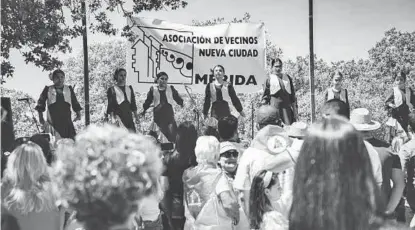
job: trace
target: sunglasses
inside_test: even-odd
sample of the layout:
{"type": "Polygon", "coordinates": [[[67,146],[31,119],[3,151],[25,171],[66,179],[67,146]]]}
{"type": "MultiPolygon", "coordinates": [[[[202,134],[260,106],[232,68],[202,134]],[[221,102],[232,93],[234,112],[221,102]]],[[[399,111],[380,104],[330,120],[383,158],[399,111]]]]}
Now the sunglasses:
{"type": "Polygon", "coordinates": [[[236,158],[238,157],[239,153],[238,151],[234,150],[230,150],[228,151],[227,151],[221,154],[220,157],[231,158],[231,157],[236,158]]]}

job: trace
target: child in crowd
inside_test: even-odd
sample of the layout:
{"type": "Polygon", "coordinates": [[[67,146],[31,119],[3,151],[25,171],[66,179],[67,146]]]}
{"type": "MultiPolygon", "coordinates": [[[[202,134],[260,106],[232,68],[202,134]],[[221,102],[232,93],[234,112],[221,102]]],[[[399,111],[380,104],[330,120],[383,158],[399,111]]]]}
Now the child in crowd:
{"type": "Polygon", "coordinates": [[[251,227],[251,229],[267,230],[270,229],[288,229],[288,220],[283,216],[282,212],[284,212],[283,207],[280,203],[280,198],[282,191],[280,183],[278,179],[278,174],[272,173],[271,171],[261,170],[254,178],[251,186],[250,195],[250,201],[249,212],[251,227]]]}

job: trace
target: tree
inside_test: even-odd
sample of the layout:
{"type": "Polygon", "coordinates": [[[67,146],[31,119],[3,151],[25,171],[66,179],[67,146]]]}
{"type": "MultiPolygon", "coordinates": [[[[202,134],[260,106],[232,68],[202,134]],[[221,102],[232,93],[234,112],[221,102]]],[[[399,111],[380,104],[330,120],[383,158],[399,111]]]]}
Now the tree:
{"type": "Polygon", "coordinates": [[[415,32],[404,32],[396,30],[396,28],[393,28],[385,32],[385,36],[378,42],[377,42],[373,48],[369,50],[370,59],[373,63],[374,69],[378,71],[379,75],[376,77],[381,77],[388,76],[390,80],[391,78],[397,71],[404,71],[407,73],[415,73],[415,32]]]}
{"type": "MultiPolygon", "coordinates": [[[[187,5],[187,2],[180,0],[155,0],[151,1],[141,0],[136,0],[131,11],[125,9],[125,1],[121,0],[107,0],[105,1],[94,0],[1,0],[1,31],[2,35],[1,42],[1,54],[2,58],[1,71],[2,76],[11,77],[14,72],[14,67],[9,61],[10,50],[15,49],[19,50],[25,59],[26,63],[33,63],[44,70],[50,71],[57,67],[62,66],[62,62],[57,56],[58,53],[66,53],[71,51],[68,40],[83,35],[83,29],[81,22],[83,13],[81,7],[81,2],[86,1],[88,12],[93,17],[88,26],[90,32],[94,33],[97,32],[109,35],[115,35],[118,31],[111,22],[109,16],[110,13],[117,12],[127,18],[131,18],[133,14],[137,14],[143,11],[156,10],[167,8],[174,10],[187,5]],[[69,17],[71,20],[64,20],[69,17]]],[[[122,31],[122,35],[128,37],[132,37],[131,26],[125,26],[122,31]]]]}

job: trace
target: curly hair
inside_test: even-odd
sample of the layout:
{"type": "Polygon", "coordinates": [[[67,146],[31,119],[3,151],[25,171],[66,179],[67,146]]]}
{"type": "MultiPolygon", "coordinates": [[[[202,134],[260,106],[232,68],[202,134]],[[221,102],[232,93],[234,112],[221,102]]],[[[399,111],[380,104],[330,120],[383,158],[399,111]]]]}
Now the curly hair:
{"type": "Polygon", "coordinates": [[[290,212],[289,219],[290,230],[309,229],[334,229],[339,230],[362,229],[372,229],[370,222],[373,218],[381,216],[384,209],[372,171],[370,159],[361,135],[344,117],[334,116],[323,120],[310,128],[302,146],[296,166],[295,171],[293,190],[293,201],[290,212]]]}
{"type": "Polygon", "coordinates": [[[125,223],[132,214],[137,211],[137,201],[148,195],[156,193],[159,189],[158,180],[162,172],[161,151],[152,138],[132,133],[120,128],[108,125],[102,127],[91,125],[76,137],[75,144],[71,147],[59,149],[58,158],[53,170],[54,179],[57,185],[62,204],[66,204],[77,212],[76,218],[85,224],[87,230],[107,230],[112,226],[125,223]]]}
{"type": "Polygon", "coordinates": [[[213,136],[202,136],[197,139],[196,143],[195,150],[196,159],[197,163],[212,164],[217,164],[218,162],[219,156],[220,144],[217,138],[213,136]]]}
{"type": "Polygon", "coordinates": [[[56,202],[56,198],[53,193],[48,166],[42,150],[38,145],[30,141],[19,146],[10,154],[5,172],[4,179],[3,177],[2,192],[4,197],[4,201],[3,205],[9,210],[14,210],[22,214],[26,214],[32,212],[50,211],[56,209],[55,202],[56,202]]]}

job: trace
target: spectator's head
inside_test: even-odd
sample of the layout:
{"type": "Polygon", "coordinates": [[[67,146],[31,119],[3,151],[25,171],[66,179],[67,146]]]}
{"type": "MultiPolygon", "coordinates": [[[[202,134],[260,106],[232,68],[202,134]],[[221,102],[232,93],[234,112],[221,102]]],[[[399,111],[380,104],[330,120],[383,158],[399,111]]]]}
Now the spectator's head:
{"type": "Polygon", "coordinates": [[[221,118],[218,123],[218,130],[221,141],[227,141],[237,137],[238,133],[238,120],[235,116],[231,115],[228,115],[228,116],[221,118]]]}
{"type": "Polygon", "coordinates": [[[67,203],[70,209],[77,211],[77,220],[84,223],[86,230],[107,230],[114,226],[127,225],[137,210],[140,199],[151,194],[155,194],[159,189],[158,180],[162,172],[161,151],[153,139],[116,127],[107,125],[102,127],[92,125],[77,136],[74,146],[62,149],[54,166],[54,173],[53,177],[58,188],[59,195],[62,199],[63,204],[67,203]]]}
{"type": "Polygon", "coordinates": [[[49,166],[53,162],[54,158],[49,141],[41,134],[36,134],[31,137],[30,136],[30,141],[34,142],[35,143],[41,147],[43,153],[47,163],[49,166]]]}
{"type": "Polygon", "coordinates": [[[268,125],[275,125],[280,126],[283,124],[282,123],[279,112],[278,111],[274,106],[266,105],[262,105],[257,111],[257,116],[256,120],[257,120],[258,129],[261,129],[268,125]]]}
{"type": "Polygon", "coordinates": [[[223,170],[227,172],[232,174],[235,173],[237,168],[238,164],[239,153],[235,145],[231,142],[225,141],[227,142],[221,142],[220,145],[220,149],[219,164],[223,170]]]}
{"type": "Polygon", "coordinates": [[[415,133],[415,113],[411,113],[409,116],[409,122],[408,120],[409,125],[408,126],[410,127],[408,127],[411,132],[414,133],[415,133]]]}
{"type": "Polygon", "coordinates": [[[289,217],[290,229],[363,229],[371,229],[369,223],[371,218],[382,213],[383,209],[380,204],[379,192],[373,175],[371,162],[361,134],[344,117],[334,116],[323,120],[311,126],[302,146],[295,169],[292,206],[289,217]]]}
{"type": "Polygon", "coordinates": [[[376,130],[380,128],[382,126],[379,122],[372,120],[372,116],[370,111],[368,109],[364,108],[359,108],[355,109],[351,112],[350,121],[351,124],[354,125],[355,129],[361,132],[364,136],[370,135],[371,132],[376,130]]]}
{"type": "Polygon", "coordinates": [[[197,163],[202,164],[211,164],[216,165],[218,162],[219,156],[220,144],[216,137],[210,136],[202,136],[197,139],[195,150],[196,158],[197,163]]]}
{"type": "Polygon", "coordinates": [[[204,136],[213,136],[217,138],[219,141],[220,137],[218,130],[215,127],[209,126],[207,126],[203,133],[204,136]]]}
{"type": "Polygon", "coordinates": [[[41,148],[36,144],[30,141],[17,147],[9,156],[3,181],[6,188],[4,194],[5,197],[4,204],[8,210],[14,210],[22,214],[26,214],[30,212],[37,212],[51,210],[55,208],[55,200],[49,183],[50,179],[49,171],[47,163],[41,148]]]}
{"type": "Polygon", "coordinates": [[[191,163],[191,165],[195,165],[196,163],[195,149],[198,136],[197,131],[194,125],[189,121],[185,121],[178,126],[177,130],[176,145],[176,149],[179,154],[185,158],[183,159],[189,159],[191,163]]]}
{"type": "Polygon", "coordinates": [[[75,141],[72,139],[68,138],[64,138],[57,141],[55,146],[56,151],[55,152],[55,156],[56,158],[60,158],[59,154],[61,153],[65,153],[65,149],[73,148],[74,144],[75,146],[75,141]]]}
{"type": "Polygon", "coordinates": [[[251,229],[259,229],[261,224],[263,220],[263,214],[265,213],[279,200],[282,193],[282,189],[280,183],[278,179],[278,174],[274,173],[270,171],[262,170],[254,177],[251,187],[250,191],[249,208],[249,214],[251,223],[251,229]]]}
{"type": "Polygon", "coordinates": [[[331,99],[324,103],[324,104],[321,110],[323,118],[333,115],[343,116],[344,117],[348,119],[350,119],[350,112],[348,107],[346,103],[338,99],[331,99]]]}

